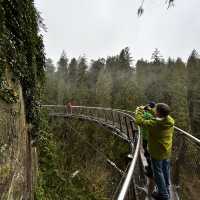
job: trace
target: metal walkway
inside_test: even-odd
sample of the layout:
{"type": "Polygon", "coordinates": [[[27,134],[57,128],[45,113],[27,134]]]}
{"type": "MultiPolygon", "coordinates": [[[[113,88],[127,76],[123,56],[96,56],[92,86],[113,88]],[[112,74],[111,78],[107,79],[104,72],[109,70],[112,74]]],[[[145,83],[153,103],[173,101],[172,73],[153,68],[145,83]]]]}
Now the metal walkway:
{"type": "MultiPolygon", "coordinates": [[[[94,122],[109,129],[114,134],[126,141],[130,148],[130,153],[132,156],[132,160],[126,172],[123,176],[119,184],[113,197],[113,199],[122,200],[146,200],[151,199],[148,190],[149,179],[144,174],[144,170],[145,160],[140,147],[141,143],[140,128],[135,126],[134,113],[129,111],[108,108],[79,106],[74,106],[68,111],[64,105],[42,105],[42,107],[48,111],[49,116],[55,117],[72,118],[94,122]]],[[[188,133],[175,126],[175,131],[173,143],[173,150],[171,162],[172,167],[171,176],[171,200],[198,200],[200,193],[200,140],[194,137],[188,133]]]]}

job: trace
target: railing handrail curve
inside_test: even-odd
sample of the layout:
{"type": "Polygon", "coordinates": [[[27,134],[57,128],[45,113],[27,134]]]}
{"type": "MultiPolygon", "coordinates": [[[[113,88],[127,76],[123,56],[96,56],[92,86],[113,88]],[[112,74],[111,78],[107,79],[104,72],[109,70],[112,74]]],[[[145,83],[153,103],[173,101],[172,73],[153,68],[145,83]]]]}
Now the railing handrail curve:
{"type": "Polygon", "coordinates": [[[140,133],[140,129],[138,127],[138,138],[134,154],[133,158],[128,171],[127,175],[123,184],[121,190],[117,199],[118,200],[124,200],[126,196],[126,194],[128,190],[131,180],[133,176],[134,171],[136,164],[137,158],[138,160],[140,145],[141,137],[140,133]]]}
{"type": "MultiPolygon", "coordinates": [[[[136,145],[132,160],[125,179],[122,185],[122,187],[117,198],[117,200],[124,200],[128,191],[131,181],[132,180],[134,171],[139,154],[140,142],[141,140],[140,129],[138,126],[137,137],[136,145]]],[[[97,107],[79,106],[72,106],[72,108],[95,109],[107,111],[110,111],[118,113],[123,115],[127,117],[133,121],[135,121],[134,117],[126,112],[123,111],[125,110],[116,109],[101,107],[97,107]]],[[[66,106],[62,105],[40,105],[43,107],[54,107],[63,108],[66,106]]]]}
{"type": "Polygon", "coordinates": [[[187,132],[183,130],[176,126],[174,126],[174,129],[181,132],[181,134],[182,134],[193,141],[194,142],[198,144],[199,146],[200,144],[200,139],[199,139],[187,132]]]}
{"type": "MultiPolygon", "coordinates": [[[[117,200],[122,200],[126,199],[127,191],[128,193],[131,186],[130,186],[132,179],[134,176],[134,169],[135,169],[138,158],[140,152],[139,152],[141,140],[140,128],[138,127],[137,131],[137,135],[135,135],[136,139],[134,142],[135,146],[133,154],[133,157],[129,167],[124,181],[118,195],[117,200]]],[[[132,111],[117,109],[101,107],[97,107],[77,106],[72,106],[72,110],[77,108],[78,110],[79,108],[81,109],[98,110],[114,112],[118,113],[124,116],[126,120],[126,116],[130,120],[134,122],[135,122],[134,114],[136,114],[132,111]]],[[[200,146],[200,139],[199,139],[187,132],[176,126],[174,126],[175,132],[176,130],[175,134],[179,134],[182,138],[183,135],[183,138],[187,139],[194,144],[198,144],[196,145],[200,146]]],[[[42,105],[42,107],[51,107],[66,108],[66,106],[64,105],[42,105]]],[[[72,112],[71,114],[77,114],[72,112]]],[[[80,109],[80,114],[81,116],[81,111],[80,109]]],[[[79,114],[79,113],[77,113],[78,116],[79,114]]],[[[129,141],[132,142],[133,144],[133,141],[129,141]]]]}

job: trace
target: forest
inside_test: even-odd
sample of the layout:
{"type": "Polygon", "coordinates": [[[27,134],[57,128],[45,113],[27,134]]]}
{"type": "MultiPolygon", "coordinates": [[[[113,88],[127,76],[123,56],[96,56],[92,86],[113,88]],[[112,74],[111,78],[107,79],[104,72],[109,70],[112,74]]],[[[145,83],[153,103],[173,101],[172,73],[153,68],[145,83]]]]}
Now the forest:
{"type": "Polygon", "coordinates": [[[164,102],[170,105],[172,111],[172,115],[176,121],[176,125],[185,130],[189,130],[195,137],[200,137],[198,127],[200,122],[199,113],[200,106],[199,105],[200,100],[198,90],[200,86],[199,80],[200,70],[200,59],[196,50],[192,51],[187,63],[183,62],[180,58],[168,58],[168,60],[163,59],[158,49],[153,50],[151,61],[141,59],[137,61],[135,66],[132,65],[133,58],[127,46],[117,55],[104,58],[100,58],[97,60],[92,60],[88,63],[87,58],[83,57],[68,59],[64,50],[56,66],[50,58],[46,60],[45,70],[46,72],[46,83],[43,90],[44,95],[42,100],[43,104],[61,104],[63,105],[71,99],[75,100],[77,105],[103,106],[107,107],[124,109],[134,111],[138,105],[144,105],[151,101],[160,102],[164,102]]]}
{"type": "Polygon", "coordinates": [[[168,103],[172,111],[171,115],[175,120],[177,126],[189,132],[195,137],[200,138],[199,128],[200,124],[200,57],[196,50],[192,51],[186,63],[180,58],[173,58],[163,59],[159,50],[155,49],[152,54],[152,59],[148,61],[144,59],[135,60],[134,56],[126,46],[118,54],[95,60],[88,60],[84,55],[77,58],[71,58],[63,51],[58,62],[46,57],[43,41],[43,37],[40,31],[45,28],[40,14],[35,7],[33,0],[13,1],[0,0],[0,122],[0,198],[8,199],[12,192],[16,198],[9,199],[24,199],[19,196],[33,195],[35,200],[61,200],[65,199],[74,200],[78,199],[85,200],[91,199],[98,200],[107,200],[112,197],[119,182],[120,178],[119,172],[109,166],[105,159],[108,157],[113,160],[119,168],[126,170],[128,161],[127,156],[129,150],[126,144],[105,129],[86,122],[75,120],[69,120],[50,118],[41,105],[45,104],[58,105],[64,105],[68,102],[73,100],[76,105],[89,106],[97,106],[135,111],[136,107],[140,105],[146,105],[149,101],[162,102],[168,103]],[[37,152],[36,167],[37,174],[31,178],[33,160],[32,153],[33,149],[37,152]],[[22,164],[23,173],[15,166],[22,164]],[[32,179],[37,180],[35,186],[31,184],[32,179]]]}
{"type": "MultiPolygon", "coordinates": [[[[70,101],[74,101],[76,105],[95,106],[117,108],[133,111],[139,105],[146,105],[149,101],[162,102],[169,104],[172,110],[172,115],[176,121],[176,125],[185,130],[189,130],[192,134],[199,138],[198,128],[200,120],[198,113],[199,105],[197,88],[200,86],[198,78],[200,74],[200,60],[197,52],[193,50],[186,64],[179,58],[175,59],[169,58],[166,62],[162,57],[158,49],[153,50],[151,62],[141,59],[137,61],[135,66],[132,65],[133,58],[127,46],[117,55],[99,59],[88,62],[87,58],[83,57],[68,59],[64,50],[56,66],[50,58],[46,60],[45,69],[46,81],[42,90],[43,94],[41,100],[41,104],[64,105],[70,101]]],[[[119,174],[113,169],[106,165],[104,157],[94,150],[97,148],[114,160],[121,169],[125,170],[127,162],[126,157],[129,151],[126,146],[115,137],[113,137],[104,130],[99,129],[95,126],[90,124],[76,121],[65,122],[65,120],[56,119],[55,123],[50,119],[50,126],[46,125],[46,130],[42,132],[48,139],[49,144],[44,143],[44,139],[41,133],[39,136],[40,158],[42,159],[41,166],[41,180],[37,195],[46,193],[49,189],[54,187],[50,184],[55,184],[55,176],[49,175],[49,169],[55,170],[59,169],[58,181],[62,186],[63,182],[67,184],[66,188],[61,186],[55,190],[51,190],[54,200],[56,194],[60,193],[64,196],[71,194],[67,199],[79,199],[77,193],[81,195],[80,199],[109,199],[112,197],[119,180],[119,174]],[[70,174],[73,174],[77,169],[79,184],[94,185],[94,187],[83,188],[75,181],[69,181],[70,174]],[[44,144],[46,144],[50,152],[43,152],[44,144]],[[50,153],[52,157],[48,156],[48,160],[46,164],[42,161],[50,153]],[[61,163],[58,166],[49,166],[49,163],[61,163]],[[80,139],[76,131],[78,131],[85,136],[80,139]],[[92,174],[95,169],[95,174],[88,176],[88,169],[92,174]],[[45,180],[54,178],[47,184],[45,180]],[[59,178],[66,177],[60,182],[59,178]],[[110,181],[110,177],[116,178],[110,181]],[[61,161],[59,160],[65,160],[66,164],[61,161]],[[72,127],[77,127],[74,131],[72,127]],[[93,149],[90,144],[94,144],[93,149]],[[64,151],[64,155],[59,153],[64,151]],[[64,174],[60,174],[63,169],[64,174]],[[76,194],[73,198],[74,190],[76,194]],[[110,187],[106,186],[110,183],[110,187]],[[55,162],[54,159],[59,159],[55,162]],[[89,197],[88,194],[93,195],[89,197]]],[[[45,123],[49,124],[48,119],[45,123]]],[[[42,199],[39,195],[38,199],[42,199]]]]}

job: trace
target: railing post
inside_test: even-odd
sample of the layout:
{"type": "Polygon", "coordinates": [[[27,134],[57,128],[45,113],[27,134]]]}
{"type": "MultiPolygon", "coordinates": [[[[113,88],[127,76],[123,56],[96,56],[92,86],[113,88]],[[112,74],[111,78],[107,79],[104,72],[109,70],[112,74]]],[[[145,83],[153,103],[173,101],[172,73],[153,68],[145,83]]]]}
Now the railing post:
{"type": "Polygon", "coordinates": [[[81,114],[81,112],[82,108],[79,108],[78,113],[80,116],[81,114]]]}
{"type": "Polygon", "coordinates": [[[179,146],[177,150],[177,158],[175,158],[174,167],[173,177],[173,181],[176,186],[179,186],[180,180],[179,181],[180,177],[180,167],[182,164],[181,160],[184,156],[183,157],[184,151],[183,152],[184,145],[183,136],[184,138],[183,134],[179,140],[179,146]]]}
{"type": "Polygon", "coordinates": [[[95,110],[95,116],[97,120],[98,117],[98,109],[95,110]]]}
{"type": "Polygon", "coordinates": [[[97,109],[97,118],[99,118],[100,120],[101,117],[99,109],[97,109]]]}
{"type": "Polygon", "coordinates": [[[119,124],[120,126],[120,131],[122,131],[122,126],[120,114],[118,113],[119,124]]]}
{"type": "Polygon", "coordinates": [[[107,122],[107,117],[106,110],[104,110],[104,112],[105,122],[107,122]]]}
{"type": "Polygon", "coordinates": [[[87,107],[86,110],[86,116],[90,117],[88,116],[90,116],[90,111],[87,107]]]}
{"type": "Polygon", "coordinates": [[[114,118],[113,110],[111,110],[111,114],[113,126],[115,125],[114,118]]]}
{"type": "Polygon", "coordinates": [[[129,130],[126,116],[124,116],[125,124],[126,124],[126,128],[128,140],[130,140],[129,130]]]}
{"type": "Polygon", "coordinates": [[[132,134],[132,140],[134,140],[136,133],[137,130],[134,125],[134,121],[132,120],[131,119],[130,123],[132,134]]]}

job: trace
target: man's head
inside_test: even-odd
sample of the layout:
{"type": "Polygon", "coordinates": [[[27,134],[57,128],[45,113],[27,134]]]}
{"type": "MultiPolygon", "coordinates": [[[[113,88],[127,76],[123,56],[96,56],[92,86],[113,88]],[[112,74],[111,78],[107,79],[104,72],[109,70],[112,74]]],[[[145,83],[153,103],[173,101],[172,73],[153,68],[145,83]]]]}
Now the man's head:
{"type": "Polygon", "coordinates": [[[160,103],[156,104],[156,116],[159,117],[164,118],[168,116],[170,112],[170,108],[167,104],[163,103],[160,103]]]}

